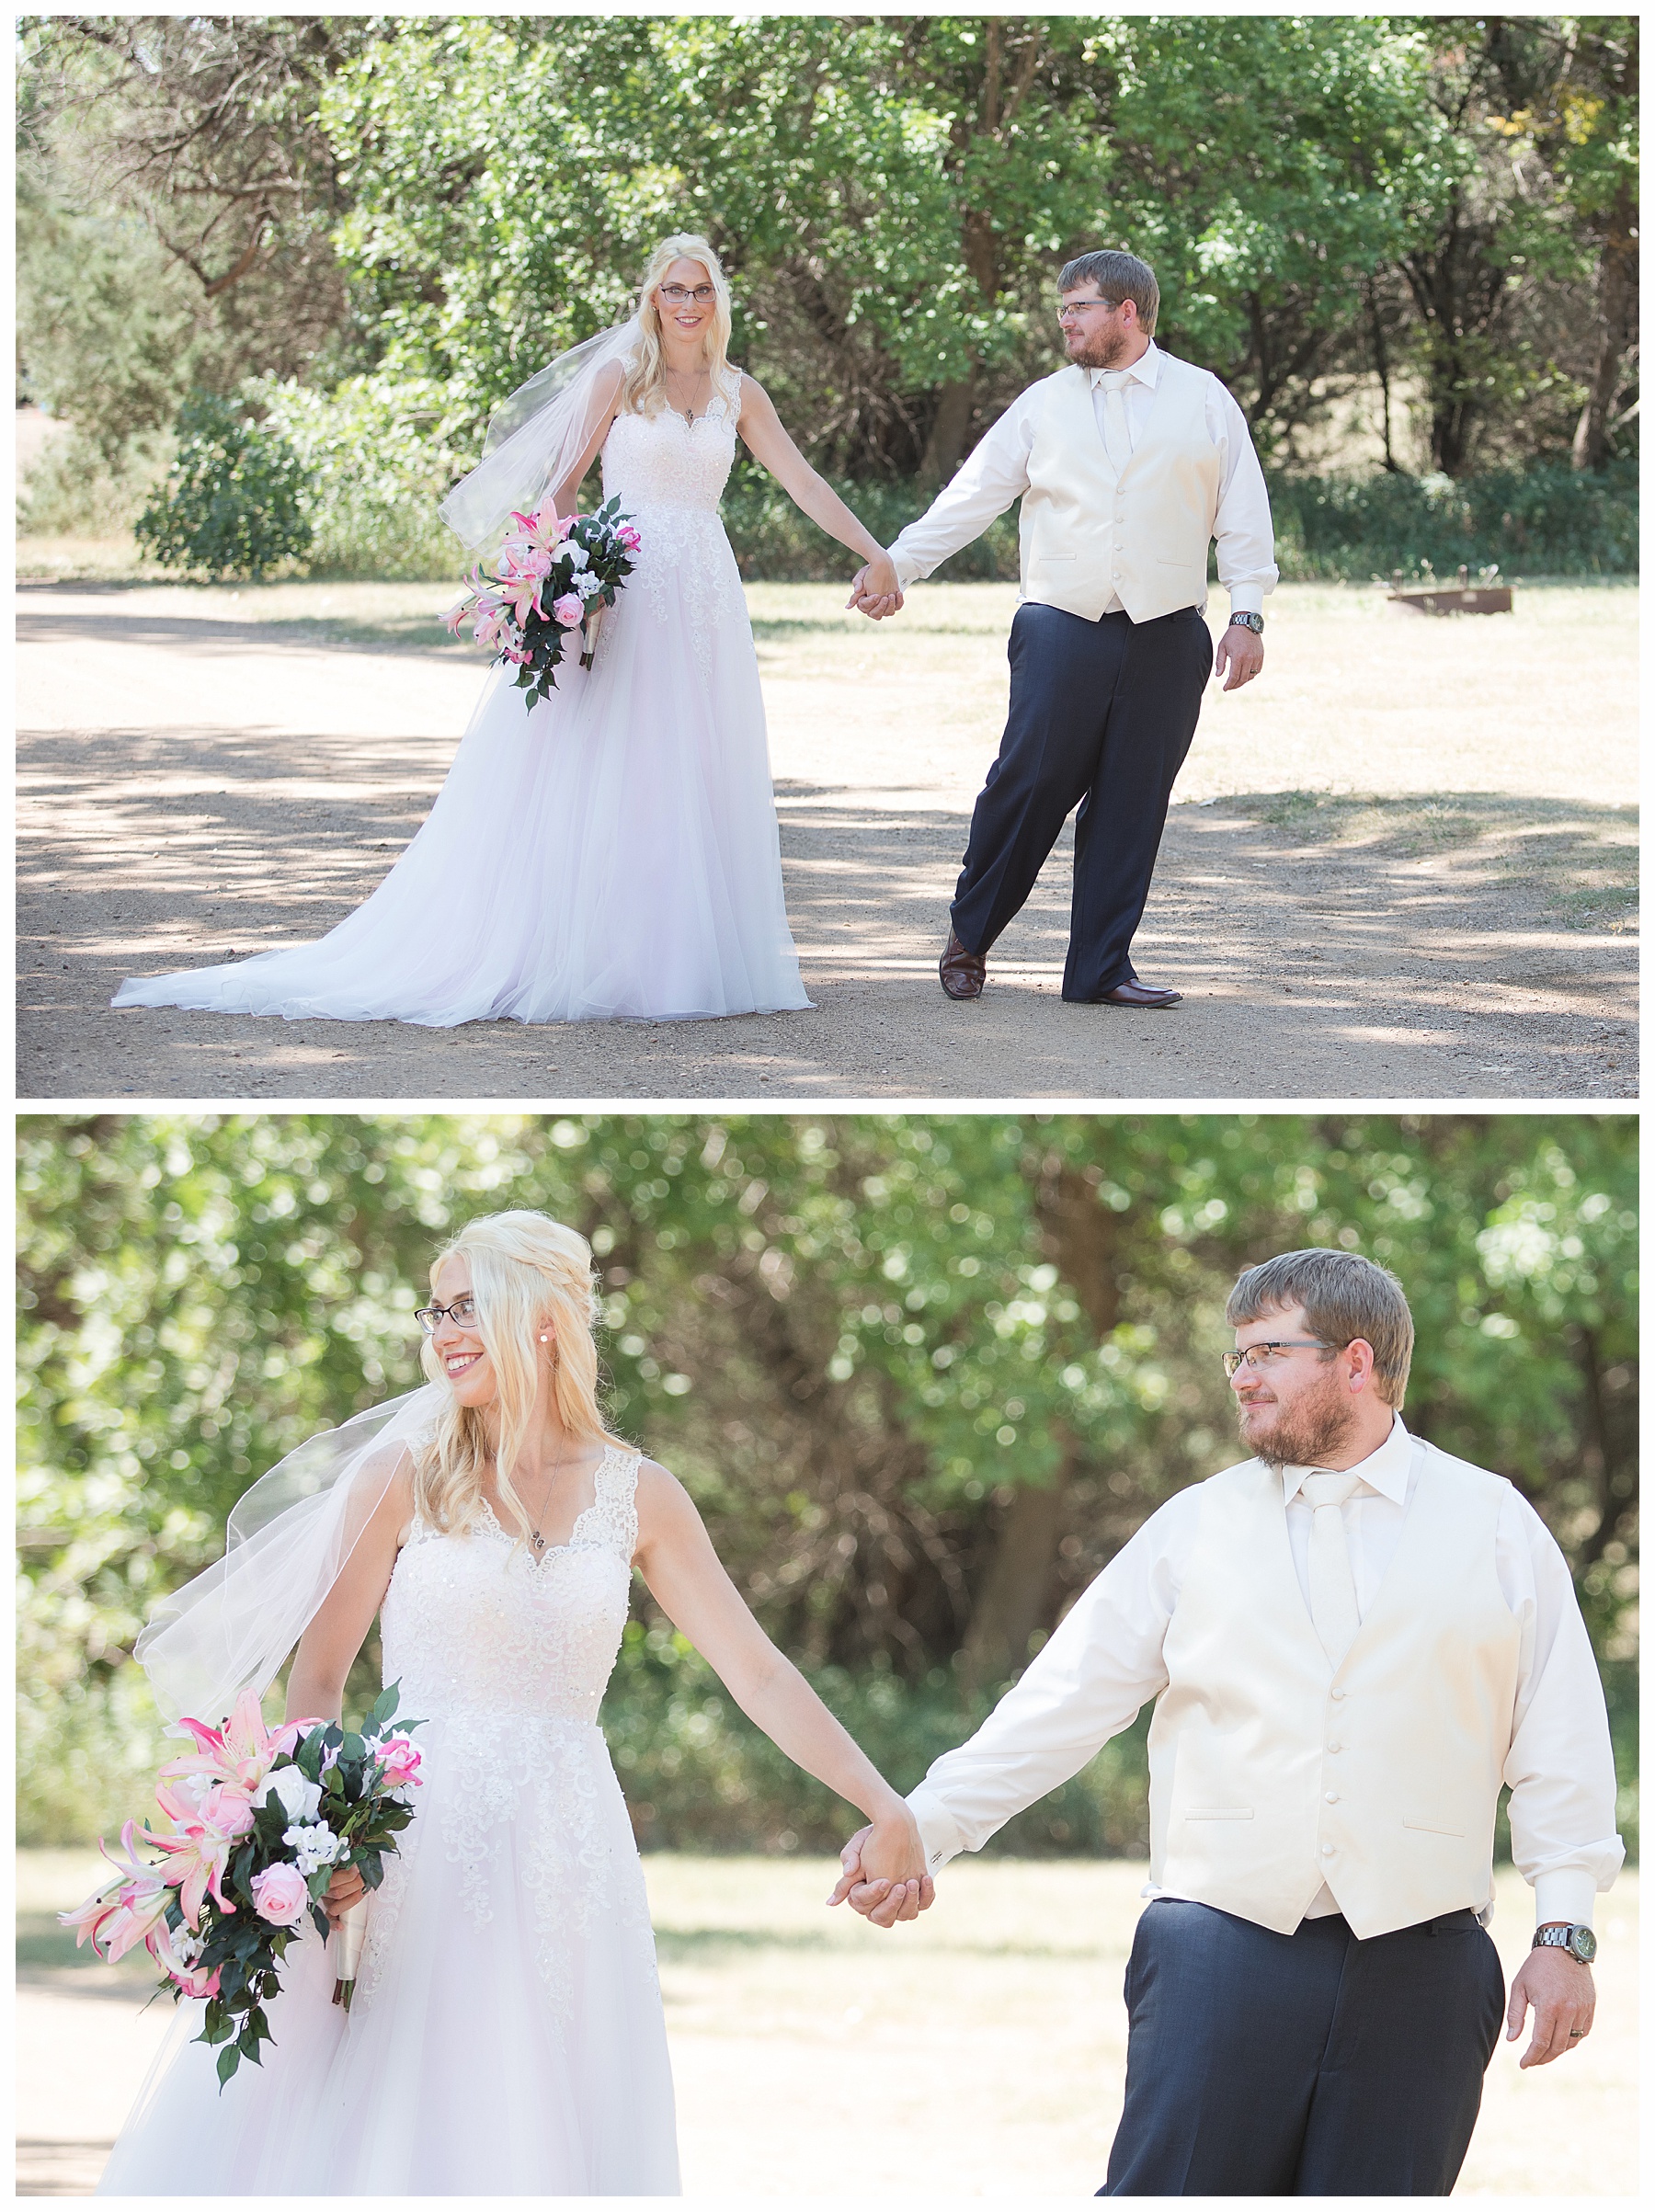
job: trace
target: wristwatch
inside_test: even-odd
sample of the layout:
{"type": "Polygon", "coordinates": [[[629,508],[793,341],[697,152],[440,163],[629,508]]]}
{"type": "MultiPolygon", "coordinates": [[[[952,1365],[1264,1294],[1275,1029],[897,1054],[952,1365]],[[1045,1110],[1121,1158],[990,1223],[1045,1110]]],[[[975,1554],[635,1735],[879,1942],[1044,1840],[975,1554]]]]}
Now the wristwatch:
{"type": "Polygon", "coordinates": [[[1245,610],[1232,610],[1229,619],[1230,626],[1241,626],[1261,636],[1264,621],[1261,614],[1245,610]]]}
{"type": "Polygon", "coordinates": [[[1598,1945],[1592,1927],[1582,1924],[1559,1923],[1539,1927],[1535,1932],[1531,1947],[1558,1947],[1565,1949],[1581,1963],[1589,1966],[1593,1962],[1598,1945]]]}

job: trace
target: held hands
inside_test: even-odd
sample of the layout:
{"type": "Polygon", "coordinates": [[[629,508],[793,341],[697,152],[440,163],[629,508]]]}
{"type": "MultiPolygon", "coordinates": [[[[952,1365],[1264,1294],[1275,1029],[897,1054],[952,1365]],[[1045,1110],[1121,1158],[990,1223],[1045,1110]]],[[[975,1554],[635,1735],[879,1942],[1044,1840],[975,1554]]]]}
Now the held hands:
{"type": "Polygon", "coordinates": [[[1246,627],[1230,624],[1217,644],[1214,667],[1214,674],[1227,676],[1222,688],[1227,692],[1241,687],[1258,675],[1263,666],[1263,644],[1261,636],[1246,627]]]}
{"type": "Polygon", "coordinates": [[[1591,1969],[1561,1948],[1544,1947],[1531,1951],[1512,1982],[1507,2012],[1507,2041],[1513,2041],[1520,2035],[1529,2006],[1534,2007],[1534,2020],[1530,2044],[1519,2061],[1520,2069],[1547,2064],[1579,2047],[1592,2027],[1595,2005],[1595,1990],[1591,1969]]]}
{"type": "Polygon", "coordinates": [[[903,593],[894,563],[888,553],[883,553],[863,565],[853,580],[847,609],[854,608],[873,620],[881,620],[899,610],[903,604],[903,593]]]}
{"type": "Polygon", "coordinates": [[[934,1884],[925,1869],[923,1847],[914,1818],[904,1804],[885,1818],[861,1829],[841,1850],[841,1876],[828,1901],[830,1908],[849,1900],[853,1910],[877,1926],[888,1929],[900,1921],[911,1921],[934,1902],[934,1884]]]}

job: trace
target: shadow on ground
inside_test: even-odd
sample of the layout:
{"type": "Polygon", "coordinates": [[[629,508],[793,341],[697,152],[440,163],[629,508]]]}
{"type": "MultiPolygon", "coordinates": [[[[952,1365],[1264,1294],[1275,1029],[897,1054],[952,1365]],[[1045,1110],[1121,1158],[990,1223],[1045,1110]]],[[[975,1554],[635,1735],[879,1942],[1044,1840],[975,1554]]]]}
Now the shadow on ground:
{"type": "Polygon", "coordinates": [[[934,969],[967,826],[963,812],[785,780],[777,789],[789,906],[816,1013],[675,1024],[469,1025],[459,1031],[108,1009],[121,978],[209,963],[322,933],[372,889],[429,810],[452,742],[219,728],[20,737],[19,1086],[24,1097],[1635,1097],[1635,821],[1629,810],[1472,792],[1440,801],[1265,792],[1173,809],[1136,959],[1141,975],[1186,993],[1170,1015],[1062,1005],[1059,995],[1067,919],[1069,839],[1066,833],[1025,911],[994,950],[984,1000],[964,1009],[942,999],[934,969]]]}

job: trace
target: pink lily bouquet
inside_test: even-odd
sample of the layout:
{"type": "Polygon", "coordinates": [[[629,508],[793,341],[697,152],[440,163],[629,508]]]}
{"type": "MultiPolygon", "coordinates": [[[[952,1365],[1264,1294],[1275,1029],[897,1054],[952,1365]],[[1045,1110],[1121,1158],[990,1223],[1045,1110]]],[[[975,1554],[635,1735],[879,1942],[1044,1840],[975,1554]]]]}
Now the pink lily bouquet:
{"type": "Polygon", "coordinates": [[[603,616],[633,565],[641,537],[613,497],[591,515],[558,518],[549,498],[531,516],[512,513],[514,530],[496,557],[492,576],[474,564],[465,595],[444,619],[456,638],[469,622],[473,639],[496,648],[496,660],[516,664],[515,685],[525,690],[527,708],[549,697],[569,633],[582,632],[581,667],[590,668],[603,616]]]}
{"type": "MultiPolygon", "coordinates": [[[[330,1932],[322,1898],[335,1872],[355,1865],[371,1891],[383,1881],[383,1860],[413,1817],[410,1791],[419,1781],[420,1754],[406,1733],[417,1722],[391,1730],[400,1686],[392,1684],[378,1698],[360,1734],[322,1720],[300,1720],[267,1730],[256,1693],[245,1692],[222,1730],[186,1717],[180,1724],[196,1748],[162,1767],[155,1795],[171,1833],[127,1821],[120,1833],[125,1862],[99,1843],[119,1875],[61,1921],[111,1964],[142,1941],[160,1967],[174,1995],[208,2001],[201,2042],[225,2045],[216,2062],[221,2089],[245,2057],[257,2064],[261,2043],[271,2039],[264,2007],[280,1990],[280,1962],[307,1912],[325,1939],[330,1932]],[[140,1858],[140,1847],[161,1853],[158,1865],[140,1858]]],[[[344,1980],[334,1994],[348,2009],[353,1980],[344,1980]]]]}

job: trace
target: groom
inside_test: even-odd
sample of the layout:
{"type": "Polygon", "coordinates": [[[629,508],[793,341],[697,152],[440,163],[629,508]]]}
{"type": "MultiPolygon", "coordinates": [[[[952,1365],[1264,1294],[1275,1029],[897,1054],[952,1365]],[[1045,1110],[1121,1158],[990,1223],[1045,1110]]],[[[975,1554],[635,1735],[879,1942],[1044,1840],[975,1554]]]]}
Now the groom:
{"type": "MultiPolygon", "coordinates": [[[[1026,900],[1068,814],[1077,806],[1071,929],[1062,997],[1141,1008],[1170,1008],[1182,994],[1138,981],[1129,951],[1147,895],[1172,786],[1191,743],[1215,656],[1204,618],[1208,543],[1214,540],[1232,616],[1216,656],[1227,692],[1250,681],[1263,665],[1261,600],[1276,581],[1269,503],[1259,462],[1239,407],[1215,376],[1162,351],[1152,342],[1160,295],[1152,269],[1126,252],[1096,250],[1068,262],[1057,278],[1069,366],[1027,389],[992,427],[926,514],[902,530],[890,551],[902,584],[928,575],[1021,496],[1021,602],[1010,638],[1010,702],[1002,745],[976,804],[939,973],[945,994],[962,1001],[982,994],[987,952],[1026,900]]],[[[874,594],[865,567],[853,582],[851,603],[876,619],[900,609],[901,598],[874,594]]]]}
{"type": "MultiPolygon", "coordinates": [[[[1504,2009],[1510,2039],[1535,2012],[1524,2069],[1570,2052],[1592,2026],[1592,1900],[1619,1870],[1615,1775],[1602,1690],[1566,1561],[1538,1517],[1510,1484],[1410,1435],[1399,1417],[1414,1336],[1402,1288],[1387,1271],[1350,1252],[1307,1249],[1244,1271],[1227,1306],[1237,1350],[1225,1355],[1250,1460],[1176,1495],[1151,1516],[1091,1585],[976,1736],[937,1762],[909,1800],[931,1869],[985,1842],[1008,1819],[1078,1772],[1149,1699],[1150,1881],[1125,1977],[1129,2028],[1124,2105],[1101,2195],[1447,2195],[1470,2141],[1505,1997],[1489,1919],[1496,1805],[1507,1784],[1512,1857],[1535,1891],[1536,1934],[1504,2009]]],[[[866,1829],[847,1846],[836,1896],[885,1926],[930,1902],[932,1882],[893,1885],[864,1854],[866,1829]]]]}

